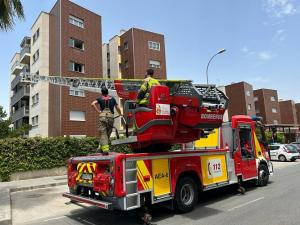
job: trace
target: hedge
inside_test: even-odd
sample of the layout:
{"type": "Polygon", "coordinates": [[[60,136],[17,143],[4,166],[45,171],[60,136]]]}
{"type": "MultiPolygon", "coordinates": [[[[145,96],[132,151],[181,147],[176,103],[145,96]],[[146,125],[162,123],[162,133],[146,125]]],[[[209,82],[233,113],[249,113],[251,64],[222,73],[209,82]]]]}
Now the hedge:
{"type": "MultiPolygon", "coordinates": [[[[84,138],[80,139],[74,138],[66,138],[60,137],[58,138],[9,138],[0,140],[0,181],[9,181],[10,174],[17,172],[21,172],[44,169],[48,169],[67,165],[67,160],[73,156],[81,156],[97,152],[98,142],[96,138],[84,138]]],[[[120,146],[113,146],[111,151],[129,153],[131,149],[125,145],[120,146]]]]}

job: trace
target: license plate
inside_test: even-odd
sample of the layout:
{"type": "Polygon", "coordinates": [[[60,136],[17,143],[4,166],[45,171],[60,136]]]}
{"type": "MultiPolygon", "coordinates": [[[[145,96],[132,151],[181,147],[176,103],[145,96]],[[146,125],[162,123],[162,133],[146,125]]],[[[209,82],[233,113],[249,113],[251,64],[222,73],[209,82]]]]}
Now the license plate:
{"type": "Polygon", "coordinates": [[[84,173],[81,175],[81,179],[86,180],[92,180],[93,178],[93,174],[88,173],[84,173]]]}

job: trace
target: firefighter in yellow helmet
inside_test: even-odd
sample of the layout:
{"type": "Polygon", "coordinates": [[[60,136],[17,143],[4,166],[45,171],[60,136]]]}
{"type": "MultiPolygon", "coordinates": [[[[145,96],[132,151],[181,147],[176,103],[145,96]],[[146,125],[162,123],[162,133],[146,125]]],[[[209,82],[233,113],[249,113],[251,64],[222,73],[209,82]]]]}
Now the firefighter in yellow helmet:
{"type": "Polygon", "coordinates": [[[153,69],[148,69],[146,74],[145,77],[144,81],[139,90],[136,102],[138,106],[142,106],[147,107],[149,102],[149,93],[151,89],[152,86],[156,85],[160,85],[160,83],[154,77],[153,79],[154,71],[153,69]]]}
{"type": "Polygon", "coordinates": [[[108,95],[108,89],[104,86],[101,90],[102,96],[93,101],[91,105],[93,106],[93,107],[99,114],[98,128],[99,134],[99,150],[104,154],[108,154],[109,150],[109,139],[112,132],[114,121],[114,108],[116,109],[119,115],[122,115],[121,110],[116,101],[114,97],[108,95]],[[100,107],[100,111],[99,109],[96,105],[98,103],[100,107]]]}

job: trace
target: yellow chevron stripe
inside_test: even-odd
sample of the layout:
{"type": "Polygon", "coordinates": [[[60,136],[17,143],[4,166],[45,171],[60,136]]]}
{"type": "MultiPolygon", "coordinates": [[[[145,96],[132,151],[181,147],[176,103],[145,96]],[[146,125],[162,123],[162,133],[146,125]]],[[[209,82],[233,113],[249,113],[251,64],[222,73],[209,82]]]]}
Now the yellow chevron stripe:
{"type": "Polygon", "coordinates": [[[96,170],[96,163],[92,163],[94,173],[96,170]]]}
{"type": "Polygon", "coordinates": [[[85,166],[85,164],[83,163],[80,168],[79,173],[82,173],[85,166]]]}
{"type": "Polygon", "coordinates": [[[144,190],[148,190],[148,188],[145,183],[140,171],[138,167],[137,169],[137,171],[138,179],[139,179],[141,184],[142,184],[144,190]]]}
{"type": "Polygon", "coordinates": [[[77,167],[77,171],[78,171],[82,164],[83,163],[78,163],[77,167]]]}
{"type": "Polygon", "coordinates": [[[93,173],[91,167],[90,168],[90,163],[86,163],[87,167],[88,173],[93,173]]]}
{"type": "Polygon", "coordinates": [[[153,186],[153,180],[151,175],[146,166],[144,161],[142,160],[138,160],[137,163],[137,167],[139,172],[140,170],[141,177],[142,182],[144,182],[147,188],[145,189],[147,190],[152,188],[153,186]],[[150,176],[150,180],[146,182],[144,180],[144,176],[150,176]]]}

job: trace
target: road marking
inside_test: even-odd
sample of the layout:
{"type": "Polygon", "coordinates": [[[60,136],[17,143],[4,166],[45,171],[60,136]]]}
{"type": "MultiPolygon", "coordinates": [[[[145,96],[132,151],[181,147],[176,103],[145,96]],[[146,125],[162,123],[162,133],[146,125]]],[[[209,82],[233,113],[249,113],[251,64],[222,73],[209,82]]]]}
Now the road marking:
{"type": "Polygon", "coordinates": [[[264,197],[260,197],[262,198],[258,198],[248,202],[242,204],[234,207],[230,209],[227,210],[229,211],[233,211],[234,210],[245,206],[258,201],[264,199],[264,197]]]}
{"type": "Polygon", "coordinates": [[[93,225],[97,225],[91,222],[86,220],[79,217],[77,217],[77,219],[88,224],[93,225]]]}
{"type": "Polygon", "coordinates": [[[52,218],[45,220],[43,221],[45,222],[52,221],[53,220],[57,220],[65,217],[67,216],[62,216],[58,217],[52,218]]]}

